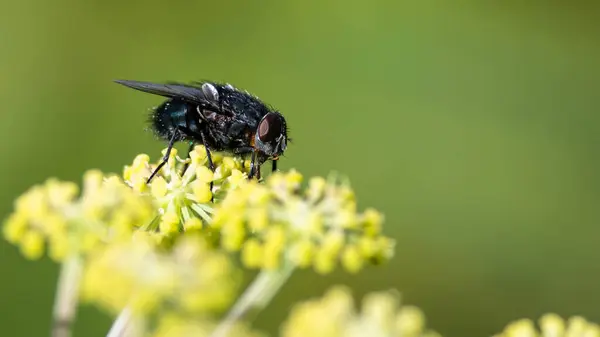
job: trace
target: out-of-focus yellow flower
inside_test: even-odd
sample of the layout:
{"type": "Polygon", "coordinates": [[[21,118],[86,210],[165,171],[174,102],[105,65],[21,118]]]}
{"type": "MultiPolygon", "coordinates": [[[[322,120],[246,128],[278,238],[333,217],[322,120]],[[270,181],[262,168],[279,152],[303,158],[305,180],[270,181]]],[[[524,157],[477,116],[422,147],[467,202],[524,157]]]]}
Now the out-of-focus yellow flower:
{"type": "Polygon", "coordinates": [[[541,317],[538,322],[539,327],[536,327],[533,321],[529,319],[520,319],[509,324],[502,333],[496,335],[493,337],[600,337],[600,327],[598,324],[589,322],[580,316],[573,316],[566,320],[556,314],[550,313],[541,317]]]}
{"type": "Polygon", "coordinates": [[[355,337],[359,336],[380,337],[396,336],[401,337],[440,337],[439,333],[426,329],[424,316],[418,308],[411,306],[400,306],[398,293],[390,291],[370,293],[363,299],[361,309],[357,311],[354,305],[352,295],[347,287],[338,286],[329,290],[323,298],[302,302],[293,308],[289,318],[281,327],[281,337],[355,337]]]}
{"type": "MultiPolygon", "coordinates": [[[[154,337],[209,337],[216,327],[217,326],[216,322],[208,320],[203,320],[192,317],[184,317],[177,315],[166,315],[160,317],[160,320],[155,332],[151,335],[154,337]]],[[[252,329],[246,325],[238,322],[227,334],[228,337],[265,337],[268,335],[252,329]]]]}
{"type": "Polygon", "coordinates": [[[220,232],[222,246],[231,251],[241,250],[242,260],[248,268],[276,269],[280,267],[283,259],[287,259],[300,267],[312,267],[317,271],[323,273],[331,272],[339,263],[349,272],[357,272],[368,263],[385,261],[391,257],[394,243],[392,239],[383,236],[381,232],[383,217],[379,212],[369,208],[363,213],[356,212],[356,203],[353,192],[347,183],[340,183],[334,180],[328,181],[320,177],[311,179],[307,187],[302,189],[302,176],[295,170],[285,173],[278,172],[265,179],[265,184],[249,181],[239,184],[237,189],[230,191],[215,210],[212,226],[220,232]]]}
{"type": "Polygon", "coordinates": [[[213,211],[213,203],[219,202],[228,190],[236,187],[241,180],[245,180],[248,171],[246,166],[240,158],[229,157],[217,152],[212,152],[212,157],[215,168],[214,174],[209,168],[205,148],[201,145],[197,145],[190,153],[190,159],[184,160],[177,156],[177,149],[173,149],[167,162],[149,184],[146,184],[147,179],[157,166],[159,162],[151,164],[148,155],[141,154],[136,157],[131,165],[125,167],[123,174],[125,181],[136,191],[154,198],[159,208],[159,218],[145,229],[158,232],[165,235],[173,235],[190,228],[185,225],[192,223],[195,229],[205,227],[198,224],[199,219],[204,226],[210,222],[213,211]],[[211,182],[213,186],[211,191],[211,182]]]}
{"type": "Polygon", "coordinates": [[[19,246],[26,257],[33,259],[41,257],[46,249],[54,260],[62,260],[67,256],[86,253],[106,243],[125,237],[130,237],[135,228],[149,223],[155,215],[155,209],[150,198],[140,196],[134,192],[116,176],[105,176],[96,169],[84,173],[83,186],[80,196],[78,187],[73,183],[50,179],[41,185],[34,186],[16,200],[14,212],[9,216],[4,225],[4,236],[10,242],[19,246]]]}
{"type": "Polygon", "coordinates": [[[168,249],[162,249],[155,245],[150,233],[138,232],[131,241],[112,244],[104,250],[90,256],[83,278],[82,289],[83,299],[94,303],[112,313],[117,313],[128,305],[133,312],[147,314],[172,312],[199,315],[218,312],[227,307],[234,298],[239,283],[237,273],[227,256],[209,248],[204,238],[196,233],[187,233],[178,237],[173,246],[168,249]]]}

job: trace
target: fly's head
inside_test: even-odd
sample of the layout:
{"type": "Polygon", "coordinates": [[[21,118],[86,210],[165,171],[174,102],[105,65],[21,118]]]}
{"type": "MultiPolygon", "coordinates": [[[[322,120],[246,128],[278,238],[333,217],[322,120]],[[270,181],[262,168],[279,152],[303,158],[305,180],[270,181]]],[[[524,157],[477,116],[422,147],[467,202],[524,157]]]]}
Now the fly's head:
{"type": "Polygon", "coordinates": [[[273,160],[278,160],[287,147],[288,138],[287,135],[287,127],[285,119],[279,112],[269,112],[259,122],[254,141],[254,146],[264,160],[270,159],[273,160]]]}

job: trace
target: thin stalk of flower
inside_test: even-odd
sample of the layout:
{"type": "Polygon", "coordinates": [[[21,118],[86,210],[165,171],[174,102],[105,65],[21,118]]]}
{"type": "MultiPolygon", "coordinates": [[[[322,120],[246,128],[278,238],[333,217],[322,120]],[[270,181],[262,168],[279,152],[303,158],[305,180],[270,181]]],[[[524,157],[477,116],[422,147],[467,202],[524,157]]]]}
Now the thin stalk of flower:
{"type": "Polygon", "coordinates": [[[110,329],[106,337],[122,337],[129,336],[127,337],[143,336],[143,329],[142,324],[139,324],[140,320],[135,317],[132,311],[129,307],[125,307],[117,317],[110,329]]]}
{"type": "Polygon", "coordinates": [[[52,331],[51,336],[56,337],[70,337],[73,323],[75,319],[78,301],[79,287],[82,273],[83,263],[81,257],[77,255],[73,255],[62,263],[57,286],[57,291],[53,309],[53,314],[52,331]]]}
{"type": "Polygon", "coordinates": [[[124,336],[124,331],[126,330],[127,326],[131,320],[131,315],[132,317],[131,310],[127,307],[122,310],[113,323],[106,337],[120,337],[124,336]]]}
{"type": "Polygon", "coordinates": [[[235,325],[239,323],[249,311],[254,310],[258,312],[266,307],[292,274],[296,266],[292,263],[285,263],[280,270],[265,270],[261,271],[252,283],[248,287],[234,305],[227,315],[212,333],[210,337],[225,337],[235,325]]]}

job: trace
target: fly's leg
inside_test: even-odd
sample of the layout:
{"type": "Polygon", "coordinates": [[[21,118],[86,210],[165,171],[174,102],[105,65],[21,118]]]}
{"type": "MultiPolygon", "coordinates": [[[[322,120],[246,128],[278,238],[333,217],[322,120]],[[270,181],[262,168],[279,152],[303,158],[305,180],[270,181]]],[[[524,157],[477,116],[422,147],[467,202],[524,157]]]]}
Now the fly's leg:
{"type": "Polygon", "coordinates": [[[248,177],[248,179],[252,179],[254,175],[256,170],[257,170],[256,165],[256,153],[254,150],[251,155],[250,170],[248,177]]]}
{"type": "Polygon", "coordinates": [[[272,173],[276,172],[277,170],[277,160],[272,160],[272,173]]]}
{"type": "Polygon", "coordinates": [[[260,181],[261,175],[261,169],[260,164],[256,163],[257,159],[258,155],[257,155],[256,151],[253,151],[251,156],[250,171],[248,177],[248,179],[252,179],[256,174],[256,179],[260,181]]]}
{"type": "Polygon", "coordinates": [[[204,146],[206,151],[207,159],[209,166],[210,170],[214,172],[215,169],[214,166],[209,148],[206,143],[206,139],[203,130],[200,134],[202,139],[203,145],[204,146]]]}
{"type": "Polygon", "coordinates": [[[148,178],[146,183],[149,184],[152,179],[158,172],[167,162],[174,144],[177,137],[177,132],[173,132],[173,134],[169,142],[167,150],[162,160],[162,161],[153,172],[149,178],[148,178]]]}

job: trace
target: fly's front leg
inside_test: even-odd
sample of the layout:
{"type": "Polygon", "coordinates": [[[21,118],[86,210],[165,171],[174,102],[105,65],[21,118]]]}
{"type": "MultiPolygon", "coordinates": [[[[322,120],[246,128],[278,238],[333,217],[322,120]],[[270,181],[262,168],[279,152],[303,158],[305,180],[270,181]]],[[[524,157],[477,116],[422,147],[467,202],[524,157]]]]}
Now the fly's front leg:
{"type": "MultiPolygon", "coordinates": [[[[207,159],[209,166],[210,170],[214,173],[215,168],[213,163],[211,153],[206,141],[206,138],[203,131],[201,131],[200,134],[202,139],[203,145],[204,146],[206,151],[207,159]]],[[[212,189],[212,184],[211,187],[212,189]]]]}
{"type": "Polygon", "coordinates": [[[172,149],[174,145],[175,141],[177,137],[177,132],[173,132],[173,134],[169,142],[169,144],[166,152],[161,162],[157,167],[152,173],[149,178],[148,178],[146,183],[148,184],[159,171],[167,162],[169,158],[172,149]]]}
{"type": "Polygon", "coordinates": [[[253,151],[251,156],[250,171],[248,177],[250,179],[252,179],[257,170],[256,159],[257,156],[255,151],[253,151]]]}

